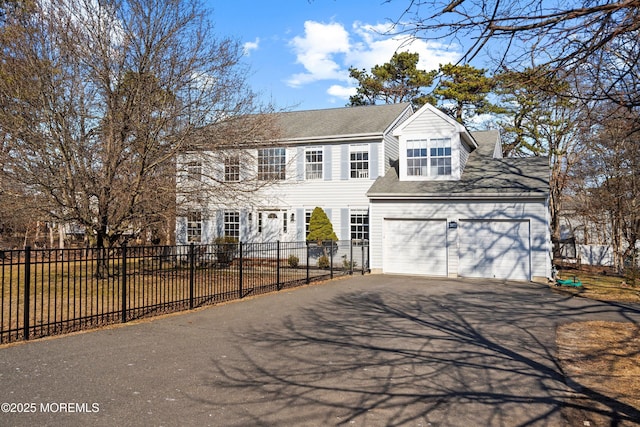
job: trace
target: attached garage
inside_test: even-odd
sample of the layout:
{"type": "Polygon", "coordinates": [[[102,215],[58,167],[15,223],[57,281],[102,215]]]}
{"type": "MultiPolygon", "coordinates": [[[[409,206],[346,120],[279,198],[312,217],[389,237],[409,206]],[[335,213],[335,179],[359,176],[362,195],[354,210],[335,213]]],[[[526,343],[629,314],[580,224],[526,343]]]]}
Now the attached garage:
{"type": "Polygon", "coordinates": [[[515,221],[509,220],[461,220],[459,224],[459,261],[458,274],[463,277],[496,278],[500,279],[529,280],[531,276],[530,222],[526,220],[515,221]]]}
{"type": "MultiPolygon", "coordinates": [[[[451,135],[451,176],[420,175],[415,167],[422,152],[413,147],[425,139],[431,141],[432,135],[442,135],[445,128],[427,128],[436,123],[426,120],[440,114],[427,108],[422,121],[420,117],[393,132],[400,137],[400,160],[384,176],[377,179],[367,194],[370,201],[370,264],[372,272],[511,280],[546,280],[551,274],[551,245],[549,221],[549,178],[548,159],[543,157],[525,158],[501,158],[500,135],[496,131],[473,132],[471,137],[462,129],[459,136],[451,135]],[[460,167],[459,176],[452,170],[460,167]]],[[[441,121],[455,128],[456,124],[441,116],[441,121]]],[[[437,147],[427,153],[439,153],[437,147]]]]}
{"type": "Polygon", "coordinates": [[[384,219],[383,226],[383,272],[394,274],[415,274],[435,276],[447,276],[447,249],[446,240],[447,234],[446,220],[406,219],[384,219]]]}

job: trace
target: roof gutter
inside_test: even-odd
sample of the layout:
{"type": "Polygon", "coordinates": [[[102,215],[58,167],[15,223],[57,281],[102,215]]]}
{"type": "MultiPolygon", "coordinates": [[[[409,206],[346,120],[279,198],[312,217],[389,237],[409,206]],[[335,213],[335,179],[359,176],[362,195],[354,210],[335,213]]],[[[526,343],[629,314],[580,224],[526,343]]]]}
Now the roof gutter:
{"type": "Polygon", "coordinates": [[[334,142],[353,141],[357,141],[375,139],[379,139],[383,138],[383,133],[379,132],[375,132],[371,133],[366,133],[354,135],[331,135],[320,137],[315,136],[311,137],[299,138],[282,138],[272,141],[276,143],[293,144],[299,143],[320,142],[334,142]]]}
{"type": "Polygon", "coordinates": [[[511,193],[507,193],[459,194],[428,194],[422,193],[418,194],[414,193],[394,194],[367,193],[366,195],[369,199],[384,200],[479,200],[512,199],[529,199],[544,200],[548,197],[548,193],[542,192],[527,192],[511,193]]]}

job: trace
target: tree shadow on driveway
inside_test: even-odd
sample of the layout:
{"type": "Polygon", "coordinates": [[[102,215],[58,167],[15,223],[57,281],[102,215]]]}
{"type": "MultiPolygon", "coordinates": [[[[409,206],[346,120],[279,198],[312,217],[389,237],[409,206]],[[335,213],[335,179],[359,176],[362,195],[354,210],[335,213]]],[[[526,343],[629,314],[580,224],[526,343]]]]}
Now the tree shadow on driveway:
{"type": "Polygon", "coordinates": [[[556,361],[555,328],[561,322],[615,315],[626,316],[624,308],[559,296],[539,287],[519,286],[516,292],[505,292],[504,287],[471,288],[467,287],[431,294],[406,288],[378,289],[343,293],[282,317],[262,328],[236,332],[234,356],[214,361],[204,381],[206,386],[215,389],[215,400],[203,403],[221,405],[231,412],[224,425],[355,425],[378,426],[425,425],[470,426],[583,425],[583,420],[565,420],[562,415],[563,406],[604,417],[613,425],[640,420],[639,410],[566,379],[556,361]],[[604,405],[597,408],[592,404],[594,400],[604,405]]]}

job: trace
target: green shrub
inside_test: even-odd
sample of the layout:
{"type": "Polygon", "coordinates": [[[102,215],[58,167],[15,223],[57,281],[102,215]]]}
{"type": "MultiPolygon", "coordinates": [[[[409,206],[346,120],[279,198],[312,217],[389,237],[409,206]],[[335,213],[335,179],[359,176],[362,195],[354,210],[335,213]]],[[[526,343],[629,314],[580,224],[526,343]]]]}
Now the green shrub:
{"type": "Polygon", "coordinates": [[[297,268],[299,265],[299,258],[295,255],[291,254],[288,258],[288,263],[291,268],[297,268]]]}
{"type": "Polygon", "coordinates": [[[324,255],[318,258],[318,267],[322,269],[328,269],[330,266],[330,261],[328,256],[324,255]]]}

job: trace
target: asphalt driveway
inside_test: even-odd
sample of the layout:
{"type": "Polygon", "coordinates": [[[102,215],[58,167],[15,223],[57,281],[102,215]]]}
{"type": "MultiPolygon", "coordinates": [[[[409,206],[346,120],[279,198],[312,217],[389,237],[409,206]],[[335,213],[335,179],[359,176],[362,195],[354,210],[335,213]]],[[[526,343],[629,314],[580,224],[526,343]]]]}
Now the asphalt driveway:
{"type": "Polygon", "coordinates": [[[85,333],[0,348],[0,425],[281,426],[316,426],[333,425],[366,426],[486,426],[567,426],[560,409],[567,403],[591,412],[591,398],[616,408],[611,416],[619,420],[640,419],[639,411],[607,399],[566,379],[554,359],[556,325],[577,320],[640,321],[638,306],[601,303],[557,293],[540,284],[369,275],[353,277],[177,315],[85,333]]]}

